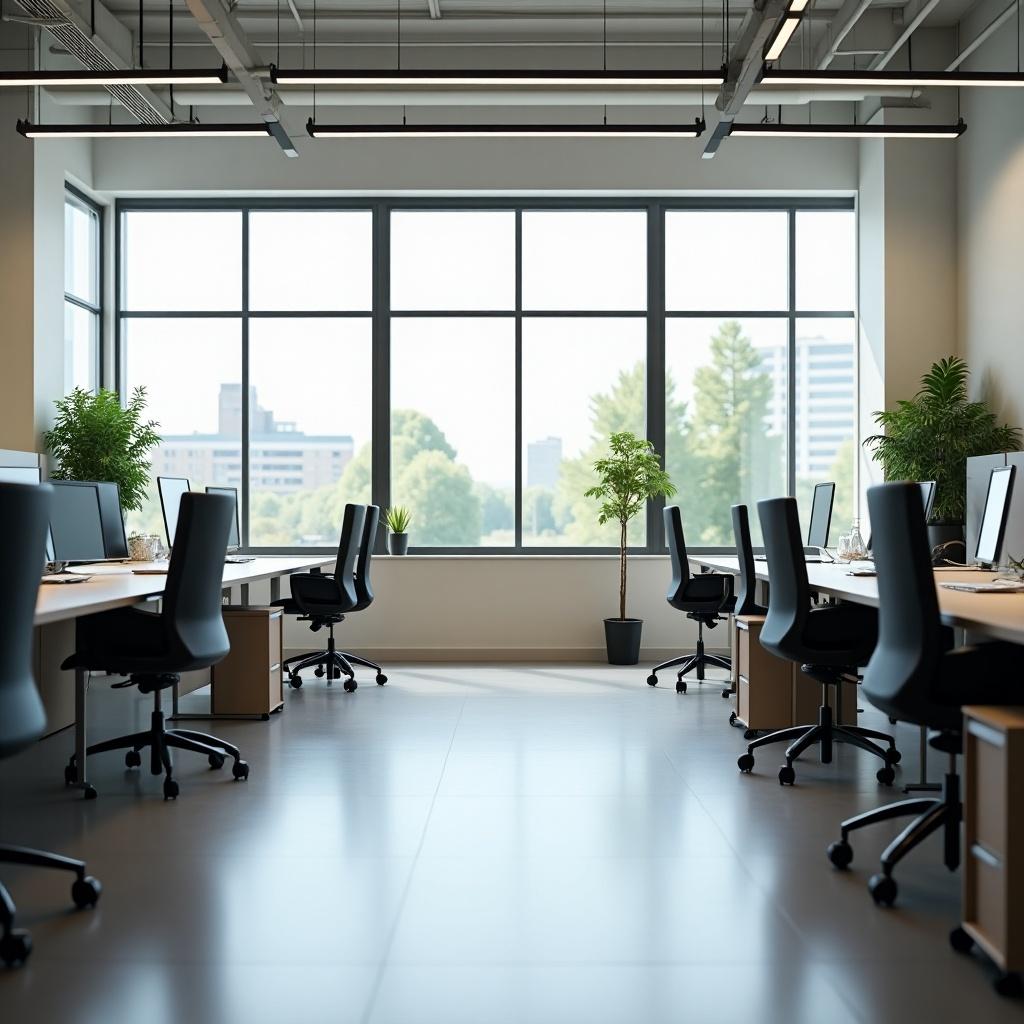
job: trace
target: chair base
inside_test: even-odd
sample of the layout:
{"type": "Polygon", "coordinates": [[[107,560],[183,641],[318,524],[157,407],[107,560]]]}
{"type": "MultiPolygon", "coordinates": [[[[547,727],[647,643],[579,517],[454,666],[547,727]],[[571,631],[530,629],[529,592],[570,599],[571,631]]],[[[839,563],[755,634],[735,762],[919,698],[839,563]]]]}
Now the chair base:
{"type": "MultiPolygon", "coordinates": [[[[118,737],[92,745],[87,748],[88,755],[118,750],[128,751],[125,758],[126,766],[132,768],[141,766],[141,749],[150,748],[150,772],[154,775],[164,774],[163,792],[165,800],[176,799],[179,794],[179,786],[173,775],[172,749],[185,750],[207,756],[211,769],[217,770],[222,768],[227,757],[233,758],[232,773],[236,781],[248,779],[249,765],[243,760],[237,747],[215,736],[191,730],[167,729],[161,705],[161,690],[154,692],[154,706],[149,730],[118,737]]],[[[72,755],[65,770],[65,781],[69,783],[77,777],[76,755],[72,755]]]]}
{"type": "Polygon", "coordinates": [[[778,730],[753,740],[748,744],[747,751],[736,763],[742,772],[750,772],[754,766],[754,749],[776,743],[785,742],[789,744],[785,753],[785,764],[779,768],[779,782],[784,785],[796,782],[793,762],[806,750],[817,743],[821,763],[831,763],[835,742],[847,743],[869,752],[885,761],[884,767],[875,774],[878,781],[885,785],[891,785],[895,778],[894,765],[899,763],[901,756],[891,735],[855,726],[843,726],[834,724],[832,709],[828,701],[828,684],[823,684],[823,701],[819,709],[819,718],[816,724],[799,726],[778,730]],[[875,740],[888,744],[884,749],[875,740]]]}
{"type": "Polygon", "coordinates": [[[849,840],[849,833],[868,826],[902,817],[915,817],[885,849],[880,860],[880,872],[872,876],[868,883],[869,891],[878,906],[892,906],[899,891],[892,874],[897,864],[929,836],[940,829],[944,831],[943,862],[950,871],[956,870],[960,863],[960,824],[962,816],[958,777],[955,771],[955,757],[951,755],[941,798],[914,798],[883,806],[857,815],[841,822],[841,839],[828,846],[828,857],[836,868],[845,869],[852,862],[853,852],[849,840]]]}
{"type": "MultiPolygon", "coordinates": [[[[0,862],[49,869],[69,871],[75,875],[71,890],[71,900],[78,909],[94,906],[100,897],[102,887],[96,879],[86,875],[86,862],[56,854],[22,847],[0,845],[0,862]]],[[[23,964],[32,950],[31,939],[27,932],[14,929],[16,907],[7,889],[0,882],[0,960],[8,967],[23,964]]]]}
{"type": "MultiPolygon", "coordinates": [[[[657,686],[657,672],[678,666],[676,688],[677,693],[687,693],[687,685],[684,677],[691,672],[695,672],[698,682],[703,683],[705,679],[705,671],[708,666],[731,671],[732,663],[730,658],[706,653],[703,636],[704,620],[698,619],[698,639],[694,653],[671,659],[654,667],[647,679],[648,686],[657,686]]],[[[722,693],[723,698],[735,692],[731,682],[722,693]]]]}
{"type": "Polygon", "coordinates": [[[382,687],[388,680],[378,664],[348,652],[339,652],[336,648],[333,632],[333,624],[329,624],[328,641],[326,650],[293,656],[285,660],[283,664],[288,676],[289,685],[294,689],[302,687],[301,670],[314,666],[316,676],[326,676],[328,685],[332,684],[333,680],[346,676],[344,686],[345,692],[353,692],[358,688],[352,663],[373,669],[376,673],[376,683],[382,687]]]}

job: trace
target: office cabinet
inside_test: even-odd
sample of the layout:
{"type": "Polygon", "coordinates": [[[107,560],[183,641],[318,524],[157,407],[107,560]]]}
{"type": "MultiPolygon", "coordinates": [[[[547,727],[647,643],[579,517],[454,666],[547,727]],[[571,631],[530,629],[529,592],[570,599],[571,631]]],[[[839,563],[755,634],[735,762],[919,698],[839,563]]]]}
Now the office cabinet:
{"type": "Polygon", "coordinates": [[[259,715],[265,717],[283,706],[282,652],[283,648],[283,612],[280,608],[228,606],[224,608],[224,620],[232,649],[227,657],[212,668],[212,711],[213,715],[259,715]]]}

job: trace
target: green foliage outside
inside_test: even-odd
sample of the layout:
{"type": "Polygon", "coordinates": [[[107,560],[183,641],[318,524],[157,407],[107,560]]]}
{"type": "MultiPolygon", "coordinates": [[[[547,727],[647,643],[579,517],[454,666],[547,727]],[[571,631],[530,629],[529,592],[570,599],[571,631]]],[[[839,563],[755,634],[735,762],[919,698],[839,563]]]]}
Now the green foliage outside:
{"type": "Polygon", "coordinates": [[[122,408],[117,392],[101,389],[95,394],[77,386],[68,396],[55,402],[57,413],[53,428],[44,434],[44,444],[56,462],[49,473],[53,479],[111,481],[118,483],[122,507],[125,512],[142,508],[150,482],[150,452],[161,440],[155,429],[160,424],[142,419],[146,405],[145,388],[136,388],[128,404],[122,408]]]}
{"type": "Polygon", "coordinates": [[[864,444],[881,465],[886,480],[936,480],[936,490],[931,521],[964,522],[966,500],[966,461],[969,457],[1019,450],[1021,446],[1021,429],[1000,423],[983,402],[969,402],[968,397],[969,370],[965,361],[958,357],[948,357],[937,362],[922,376],[920,389],[912,399],[900,401],[893,410],[875,412],[875,421],[884,432],[865,439],[864,444]]]}

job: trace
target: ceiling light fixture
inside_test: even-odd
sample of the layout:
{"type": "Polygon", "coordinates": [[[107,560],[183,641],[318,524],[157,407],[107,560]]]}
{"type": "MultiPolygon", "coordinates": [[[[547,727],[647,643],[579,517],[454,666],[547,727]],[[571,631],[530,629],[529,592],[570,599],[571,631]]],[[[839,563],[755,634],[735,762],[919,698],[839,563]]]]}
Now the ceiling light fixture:
{"type": "Polygon", "coordinates": [[[725,79],[723,71],[690,73],[638,71],[517,71],[483,70],[461,71],[444,70],[390,71],[310,69],[283,70],[271,65],[270,74],[272,82],[278,85],[328,85],[354,88],[369,87],[427,89],[440,87],[475,88],[498,87],[521,88],[619,88],[623,89],[655,87],[680,88],[721,85],[725,79]]]}
{"type": "Polygon", "coordinates": [[[766,69],[762,77],[762,83],[768,85],[793,86],[874,86],[967,87],[1024,87],[1024,74],[1017,72],[979,72],[971,73],[955,71],[926,72],[908,71],[851,71],[807,70],[785,71],[766,69]]]}
{"type": "Polygon", "coordinates": [[[218,69],[164,69],[142,68],[122,70],[78,70],[58,71],[50,70],[21,72],[17,71],[0,71],[0,87],[37,87],[145,85],[211,85],[228,83],[228,72],[225,65],[218,69]]]}
{"type": "Polygon", "coordinates": [[[215,123],[123,124],[53,124],[37,125],[25,120],[18,120],[17,131],[25,137],[32,139],[55,138],[203,138],[226,137],[266,137],[271,133],[266,125],[227,123],[215,123]]]}
{"type": "Polygon", "coordinates": [[[851,138],[902,138],[925,139],[956,139],[967,129],[962,119],[957,124],[949,125],[933,124],[885,125],[831,124],[785,124],[779,123],[733,124],[729,135],[743,137],[851,138]]]}
{"type": "Polygon", "coordinates": [[[638,137],[661,138],[696,138],[702,134],[706,126],[702,119],[696,118],[693,125],[611,124],[583,125],[465,125],[417,124],[319,125],[311,117],[307,123],[307,133],[314,138],[532,138],[634,138],[638,137]]]}
{"type": "Polygon", "coordinates": [[[765,45],[763,53],[763,61],[772,62],[778,60],[802,21],[804,11],[810,0],[790,0],[784,13],[772,31],[765,45]]]}

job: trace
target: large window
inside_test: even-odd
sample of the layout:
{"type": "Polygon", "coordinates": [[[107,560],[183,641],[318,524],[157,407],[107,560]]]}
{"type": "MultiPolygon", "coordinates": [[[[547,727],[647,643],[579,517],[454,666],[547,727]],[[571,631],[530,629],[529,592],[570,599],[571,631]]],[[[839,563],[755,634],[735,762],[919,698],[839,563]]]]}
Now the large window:
{"type": "MultiPolygon", "coordinates": [[[[610,432],[627,429],[648,436],[662,452],[678,489],[689,543],[696,548],[732,545],[729,505],[791,492],[803,501],[816,481],[833,478],[838,484],[836,523],[844,528],[853,511],[855,242],[852,203],[732,203],[462,200],[300,204],[120,204],[119,377],[122,390],[145,386],[164,440],[154,459],[155,474],[188,476],[194,488],[216,483],[240,488],[244,539],[251,548],[333,548],[346,500],[409,506],[413,551],[604,551],[617,543],[616,530],[597,524],[596,503],[584,495],[610,432]]],[[[663,550],[659,502],[631,525],[630,543],[640,549],[663,550]]],[[[159,507],[153,500],[133,526],[159,530],[159,507]]]]}
{"type": "Polygon", "coordinates": [[[67,391],[76,386],[93,391],[100,385],[100,341],[102,329],[102,222],[100,209],[79,192],[69,187],[65,193],[65,348],[64,378],[67,391]]]}

